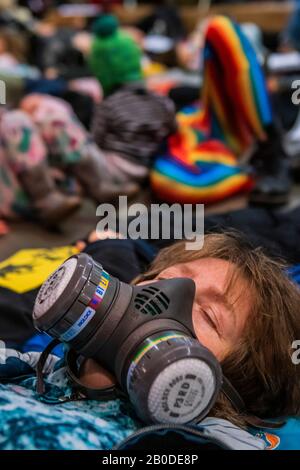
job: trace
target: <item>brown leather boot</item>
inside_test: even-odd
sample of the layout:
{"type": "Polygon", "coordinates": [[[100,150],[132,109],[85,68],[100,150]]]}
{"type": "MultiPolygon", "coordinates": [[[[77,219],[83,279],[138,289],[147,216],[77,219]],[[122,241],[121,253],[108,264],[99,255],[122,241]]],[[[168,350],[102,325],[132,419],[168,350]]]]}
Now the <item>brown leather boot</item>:
{"type": "Polygon", "coordinates": [[[81,203],[81,199],[77,196],[73,196],[65,195],[58,191],[46,165],[41,164],[19,174],[19,179],[24,189],[27,193],[33,204],[33,208],[36,210],[38,219],[48,226],[53,226],[64,220],[80,207],[81,203]]]}
{"type": "Polygon", "coordinates": [[[140,188],[139,184],[134,182],[125,182],[113,181],[106,165],[105,158],[102,153],[95,147],[91,146],[88,152],[84,156],[81,161],[72,166],[72,171],[82,185],[88,196],[95,200],[96,203],[113,202],[120,195],[124,195],[130,198],[137,194],[140,188]]]}

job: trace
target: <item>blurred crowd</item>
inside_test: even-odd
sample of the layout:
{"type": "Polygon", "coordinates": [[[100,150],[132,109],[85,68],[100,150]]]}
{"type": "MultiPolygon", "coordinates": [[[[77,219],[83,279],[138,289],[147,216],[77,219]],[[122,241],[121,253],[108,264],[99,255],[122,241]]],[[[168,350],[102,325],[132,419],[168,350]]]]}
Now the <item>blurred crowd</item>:
{"type": "Polygon", "coordinates": [[[192,33],[188,33],[177,9],[154,1],[153,13],[131,25],[122,24],[114,14],[114,2],[87,2],[83,5],[47,0],[0,0],[0,79],[4,85],[0,111],[0,234],[7,234],[7,220],[26,218],[53,228],[80,207],[83,197],[90,197],[96,204],[113,201],[121,194],[134,199],[146,187],[151,199],[166,202],[211,204],[245,191],[250,204],[275,207],[288,204],[293,185],[300,176],[300,116],[292,97],[300,77],[300,1],[296,2],[290,18],[284,29],[270,38],[254,23],[237,24],[233,18],[223,16],[207,17],[199,22],[192,33]],[[71,14],[76,18],[70,26],[58,26],[49,14],[55,10],[61,15],[71,14]]]}

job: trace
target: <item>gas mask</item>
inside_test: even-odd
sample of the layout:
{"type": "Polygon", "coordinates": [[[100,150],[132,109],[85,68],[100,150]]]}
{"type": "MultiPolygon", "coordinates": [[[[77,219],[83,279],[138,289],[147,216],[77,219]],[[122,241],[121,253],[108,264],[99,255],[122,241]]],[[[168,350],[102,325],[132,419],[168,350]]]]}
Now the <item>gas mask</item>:
{"type": "Polygon", "coordinates": [[[215,356],[197,340],[192,321],[192,310],[195,292],[195,284],[191,279],[183,278],[156,281],[145,285],[133,286],[122,282],[108,273],[87,254],[79,254],[68,259],[44,282],[37,296],[33,313],[34,325],[40,330],[65,343],[83,357],[93,359],[114,374],[122,390],[127,394],[140,418],[147,423],[165,423],[182,424],[199,421],[206,416],[213,405],[223,383],[221,368],[215,356]]]}

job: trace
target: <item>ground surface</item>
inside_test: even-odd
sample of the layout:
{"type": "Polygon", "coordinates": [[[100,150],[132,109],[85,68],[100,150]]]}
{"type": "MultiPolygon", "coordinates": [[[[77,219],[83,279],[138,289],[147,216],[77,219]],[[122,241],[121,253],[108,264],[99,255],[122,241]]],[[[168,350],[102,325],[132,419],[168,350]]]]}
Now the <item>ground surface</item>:
{"type": "MultiPolygon", "coordinates": [[[[99,218],[96,217],[96,207],[91,201],[85,200],[81,209],[61,226],[60,232],[49,232],[37,225],[29,222],[10,223],[11,232],[6,236],[0,239],[0,262],[16,251],[22,248],[42,248],[67,245],[77,240],[84,238],[90,232],[95,229],[99,218]]],[[[240,196],[228,200],[222,203],[212,206],[206,206],[205,210],[205,214],[225,212],[242,208],[247,206],[247,200],[245,196],[240,196]]],[[[294,187],[289,207],[293,207],[300,204],[300,184],[294,187]]],[[[145,201],[144,194],[139,201],[145,201]]]]}

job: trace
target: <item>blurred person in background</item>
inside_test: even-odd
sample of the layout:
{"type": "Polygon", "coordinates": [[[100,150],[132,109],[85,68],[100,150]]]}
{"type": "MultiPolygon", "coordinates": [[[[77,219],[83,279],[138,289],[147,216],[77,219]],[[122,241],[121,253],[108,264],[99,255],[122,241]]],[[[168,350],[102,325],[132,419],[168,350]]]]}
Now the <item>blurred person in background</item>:
{"type": "Polygon", "coordinates": [[[128,184],[112,176],[106,164],[106,158],[93,141],[68,104],[62,100],[50,96],[34,94],[26,97],[20,102],[20,109],[14,110],[2,109],[0,120],[1,154],[1,174],[0,189],[2,201],[0,215],[9,218],[17,214],[34,217],[47,224],[55,224],[60,222],[80,206],[80,197],[75,194],[65,194],[57,189],[50,169],[50,165],[63,170],[67,176],[74,176],[89,197],[97,203],[111,201],[120,194],[132,195],[138,190],[135,184],[128,184]]]}
{"type": "Polygon", "coordinates": [[[118,21],[114,15],[103,15],[96,20],[93,26],[94,35],[88,60],[91,70],[101,84],[104,92],[104,100],[96,107],[92,124],[92,135],[95,142],[105,155],[112,174],[125,181],[134,181],[139,184],[145,180],[153,163],[154,157],[168,136],[176,131],[175,110],[172,101],[165,97],[157,95],[147,90],[143,77],[141,60],[142,52],[136,41],[128,34],[120,29],[118,21]]]}
{"type": "MultiPolygon", "coordinates": [[[[200,109],[192,116],[182,116],[181,121],[194,136],[195,143],[190,150],[190,159],[197,151],[201,162],[201,144],[212,141],[216,139],[226,144],[228,150],[243,161],[248,160],[253,168],[254,178],[254,186],[250,194],[250,201],[257,204],[272,205],[280,205],[288,202],[291,186],[289,162],[282,144],[282,136],[272,108],[264,74],[258,59],[257,49],[248,38],[241,26],[226,17],[216,16],[205,20],[194,36],[189,48],[178,46],[179,58],[182,63],[192,64],[196,67],[202,66],[203,80],[200,109]]],[[[171,156],[190,145],[183,132],[170,145],[168,151],[171,156]]],[[[170,187],[176,181],[168,181],[170,187]]]]}
{"type": "MultiPolygon", "coordinates": [[[[87,195],[91,197],[98,203],[113,199],[119,194],[133,195],[138,191],[148,174],[152,158],[166,137],[176,130],[174,105],[171,100],[156,95],[146,90],[142,75],[141,64],[141,50],[132,37],[128,34],[120,31],[116,18],[111,15],[104,15],[95,22],[95,35],[92,43],[89,62],[104,90],[105,100],[101,102],[101,91],[94,90],[92,99],[98,103],[93,114],[93,103],[87,103],[87,93],[91,94],[91,86],[95,85],[90,78],[88,86],[86,80],[73,80],[61,74],[62,69],[57,69],[53,77],[21,78],[12,82],[12,86],[8,86],[8,93],[18,104],[23,94],[27,96],[21,103],[22,110],[29,115],[50,155],[54,153],[59,156],[60,163],[80,181],[87,195]],[[62,102],[50,97],[47,93],[64,97],[72,104],[73,109],[62,102]],[[75,116],[73,108],[87,128],[93,120],[91,136],[75,116]],[[70,159],[69,145],[76,147],[77,154],[70,159]]],[[[89,42],[82,32],[76,39],[89,51],[89,42]]],[[[69,55],[65,49],[63,56],[69,55]]],[[[0,78],[5,78],[0,70],[0,78]]],[[[47,74],[51,68],[46,67],[47,74]]]]}
{"type": "Polygon", "coordinates": [[[0,137],[1,141],[0,154],[0,218],[13,219],[24,217],[39,221],[48,226],[53,226],[65,219],[81,205],[79,196],[64,194],[58,190],[47,163],[47,149],[40,137],[36,128],[28,116],[23,111],[6,111],[2,109],[0,120],[0,137]]]}

